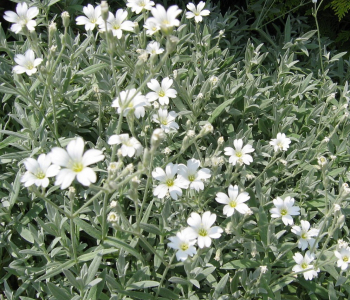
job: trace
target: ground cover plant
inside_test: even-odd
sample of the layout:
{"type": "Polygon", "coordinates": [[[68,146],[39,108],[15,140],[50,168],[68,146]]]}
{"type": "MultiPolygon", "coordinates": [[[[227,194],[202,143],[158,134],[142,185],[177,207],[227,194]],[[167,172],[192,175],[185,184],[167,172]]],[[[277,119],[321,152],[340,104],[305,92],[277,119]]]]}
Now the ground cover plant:
{"type": "MultiPolygon", "coordinates": [[[[249,14],[243,11],[228,11],[223,15],[209,2],[189,3],[183,7],[173,6],[165,7],[152,1],[127,0],[123,6],[112,11],[107,2],[93,3],[59,15],[52,12],[57,1],[28,1],[17,3],[16,12],[6,11],[4,17],[12,25],[6,34],[0,27],[0,90],[2,98],[0,156],[1,167],[0,246],[1,263],[0,280],[3,299],[233,299],[348,299],[350,295],[349,274],[350,252],[348,235],[350,188],[349,90],[349,61],[342,58],[345,54],[328,50],[329,40],[325,39],[301,17],[288,16],[284,30],[277,29],[273,35],[254,25],[249,14]]],[[[316,21],[319,3],[313,0],[310,4],[316,21]]]]}

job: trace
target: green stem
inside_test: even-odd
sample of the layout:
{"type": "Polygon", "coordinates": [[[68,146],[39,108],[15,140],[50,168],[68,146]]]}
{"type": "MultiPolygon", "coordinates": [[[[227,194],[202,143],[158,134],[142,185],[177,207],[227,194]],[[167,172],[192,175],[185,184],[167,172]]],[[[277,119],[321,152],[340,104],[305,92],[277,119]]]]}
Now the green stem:
{"type": "Polygon", "coordinates": [[[104,195],[103,205],[102,216],[102,241],[104,241],[107,235],[107,207],[109,195],[110,194],[106,193],[104,195]]]}
{"type": "Polygon", "coordinates": [[[163,272],[163,274],[157,290],[155,297],[155,299],[157,299],[162,285],[170,268],[172,267],[172,262],[175,257],[176,253],[174,253],[170,259],[168,264],[163,272]]]}

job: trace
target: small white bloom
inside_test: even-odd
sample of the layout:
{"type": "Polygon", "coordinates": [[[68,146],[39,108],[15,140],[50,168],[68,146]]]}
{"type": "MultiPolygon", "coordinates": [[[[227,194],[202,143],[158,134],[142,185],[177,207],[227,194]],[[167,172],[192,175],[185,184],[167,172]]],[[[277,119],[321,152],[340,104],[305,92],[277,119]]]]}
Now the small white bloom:
{"type": "Polygon", "coordinates": [[[117,206],[117,202],[113,200],[112,202],[111,200],[110,207],[111,208],[115,208],[117,206]]]}
{"type": "Polygon", "coordinates": [[[217,84],[218,80],[218,77],[214,76],[211,76],[209,80],[210,80],[210,81],[213,85],[217,84]]]}
{"type": "Polygon", "coordinates": [[[134,113],[136,118],[144,117],[145,113],[145,109],[144,107],[149,105],[149,104],[145,96],[143,96],[139,91],[136,95],[136,88],[124,91],[121,91],[119,97],[118,97],[113,101],[112,106],[117,108],[118,113],[121,113],[122,109],[124,110],[124,116],[126,116],[130,111],[134,113]]]}
{"type": "Polygon", "coordinates": [[[171,98],[175,98],[177,94],[176,90],[170,88],[173,82],[173,80],[168,77],[167,77],[162,80],[161,86],[158,81],[154,79],[147,83],[147,86],[154,92],[149,92],[146,96],[149,102],[150,101],[154,101],[159,99],[160,104],[163,105],[168,105],[169,103],[169,97],[171,98]]]}
{"type": "Polygon", "coordinates": [[[324,156],[320,156],[319,158],[318,156],[318,164],[321,166],[323,166],[327,164],[327,160],[324,156]]]}
{"type": "Polygon", "coordinates": [[[347,183],[343,183],[342,186],[343,190],[346,194],[350,193],[350,189],[348,184],[347,183]]]}
{"type": "Polygon", "coordinates": [[[338,258],[337,265],[337,266],[341,268],[341,270],[345,270],[347,269],[350,262],[350,248],[348,247],[344,248],[342,248],[337,251],[334,252],[335,256],[338,258]]]}
{"type": "Polygon", "coordinates": [[[209,10],[203,10],[205,3],[206,2],[200,1],[197,6],[197,7],[192,3],[187,4],[187,9],[191,10],[189,11],[191,12],[186,12],[186,18],[188,18],[189,19],[194,17],[195,18],[195,22],[197,23],[202,21],[202,16],[207,16],[211,13],[210,12],[209,10]]]}
{"type": "Polygon", "coordinates": [[[255,149],[250,145],[248,144],[243,147],[243,140],[241,139],[235,139],[234,141],[234,145],[235,149],[228,147],[224,148],[225,154],[225,155],[230,156],[229,161],[231,163],[235,166],[237,162],[242,165],[244,164],[249,165],[253,160],[252,156],[247,153],[255,152],[254,151],[255,149]]]}
{"type": "Polygon", "coordinates": [[[219,137],[218,140],[218,145],[222,145],[224,142],[224,138],[223,137],[219,137]]]}
{"type": "Polygon", "coordinates": [[[251,180],[255,178],[255,175],[251,174],[246,174],[245,176],[247,180],[251,180]]]}
{"type": "Polygon", "coordinates": [[[311,264],[310,264],[315,258],[314,254],[312,254],[308,251],[306,251],[304,258],[301,253],[296,253],[293,257],[293,258],[297,264],[292,268],[293,272],[303,272],[303,277],[304,275],[305,280],[312,280],[313,278],[318,276],[318,271],[319,273],[320,269],[315,269],[313,265],[311,264]]]}
{"type": "Polygon", "coordinates": [[[154,18],[148,18],[145,23],[144,26],[144,28],[148,29],[146,30],[146,34],[151,36],[152,35],[156,32],[160,30],[160,27],[157,22],[154,18]]]}
{"type": "Polygon", "coordinates": [[[160,184],[154,189],[153,194],[159,198],[164,198],[168,192],[169,192],[172,199],[177,200],[178,196],[182,196],[182,189],[188,189],[188,183],[182,178],[178,176],[175,180],[175,176],[178,170],[178,165],[170,163],[166,165],[165,171],[158,166],[152,173],[153,178],[160,181],[160,184]]]}
{"type": "Polygon", "coordinates": [[[158,142],[164,139],[165,138],[165,134],[163,130],[164,129],[158,128],[154,130],[151,137],[151,142],[158,142]]]}
{"type": "Polygon", "coordinates": [[[18,3],[16,7],[16,13],[12,11],[5,11],[4,19],[9,22],[14,23],[11,27],[10,30],[18,34],[22,29],[25,25],[29,31],[35,31],[36,21],[31,19],[35,18],[38,15],[39,11],[37,7],[34,6],[28,9],[28,5],[24,2],[22,3],[18,3]]]}
{"type": "Polygon", "coordinates": [[[200,190],[204,190],[204,185],[203,180],[207,179],[211,177],[210,170],[206,168],[203,168],[197,171],[200,165],[200,161],[195,159],[191,159],[187,161],[187,166],[183,164],[179,164],[178,167],[178,171],[179,177],[182,177],[184,181],[188,184],[191,189],[195,189],[198,193],[199,191],[200,190]]]}
{"type": "Polygon", "coordinates": [[[110,162],[108,167],[107,170],[111,172],[115,172],[121,167],[122,163],[112,162],[110,162]]]}
{"type": "Polygon", "coordinates": [[[101,16],[101,7],[97,5],[95,9],[91,4],[87,4],[89,5],[83,7],[83,11],[86,16],[78,16],[76,19],[77,25],[85,25],[85,30],[87,31],[92,30],[94,29],[96,25],[100,25],[104,22],[101,16]]]}
{"type": "Polygon", "coordinates": [[[170,155],[172,151],[169,147],[165,147],[167,148],[163,148],[165,149],[161,152],[168,156],[169,155],[170,155]]]}
{"type": "Polygon", "coordinates": [[[286,151],[289,147],[289,145],[291,142],[291,141],[289,138],[288,139],[284,133],[278,133],[276,139],[272,139],[270,142],[270,146],[271,144],[274,148],[275,153],[276,152],[280,150],[282,151],[286,151]]]}
{"type": "Polygon", "coordinates": [[[326,136],[324,139],[324,142],[328,143],[330,141],[329,137],[326,136]]]}
{"type": "Polygon", "coordinates": [[[206,123],[202,128],[201,130],[202,134],[207,134],[212,133],[214,129],[212,125],[210,123],[206,123]]]}
{"type": "Polygon", "coordinates": [[[187,220],[188,225],[197,238],[199,248],[210,247],[212,238],[215,239],[220,238],[223,231],[223,229],[218,226],[212,227],[216,219],[216,214],[211,214],[211,211],[205,211],[201,217],[198,213],[192,212],[190,216],[187,220]]]}
{"type": "Polygon", "coordinates": [[[336,155],[330,155],[330,159],[333,160],[335,160],[337,158],[336,155]]]}
{"type": "Polygon", "coordinates": [[[21,74],[25,72],[29,76],[37,72],[37,66],[40,65],[43,60],[43,59],[39,58],[35,58],[34,50],[28,49],[25,53],[24,55],[20,54],[17,54],[14,58],[15,61],[18,65],[13,68],[13,72],[17,74],[21,74]]]}
{"type": "Polygon", "coordinates": [[[136,138],[132,137],[129,138],[129,134],[122,134],[118,135],[113,135],[109,138],[108,143],[108,144],[112,145],[117,144],[122,144],[121,149],[123,157],[127,156],[131,157],[135,155],[137,156],[141,155],[143,148],[141,144],[136,138]]]}
{"type": "Polygon", "coordinates": [[[341,209],[340,205],[336,204],[334,204],[334,212],[340,211],[341,209]]]}
{"type": "Polygon", "coordinates": [[[21,178],[21,182],[24,182],[24,187],[28,187],[34,184],[39,187],[40,186],[46,188],[49,183],[49,178],[57,175],[60,169],[60,167],[56,165],[51,165],[51,161],[50,157],[44,154],[40,154],[37,160],[30,158],[25,159],[24,164],[27,170],[25,174],[21,178]]]}
{"type": "Polygon", "coordinates": [[[337,244],[337,249],[346,248],[348,247],[348,243],[343,240],[344,239],[339,239],[337,242],[338,246],[337,244]]]}
{"type": "Polygon", "coordinates": [[[162,48],[160,48],[160,44],[158,42],[154,41],[153,41],[149,43],[146,48],[147,53],[152,57],[153,56],[160,54],[164,52],[164,49],[162,48]]]}
{"type": "Polygon", "coordinates": [[[226,31],[224,30],[220,30],[219,32],[219,36],[224,37],[225,37],[224,32],[226,31]]]}
{"type": "Polygon", "coordinates": [[[165,133],[170,133],[168,132],[176,131],[179,129],[179,125],[175,122],[175,118],[177,117],[177,113],[176,113],[173,111],[172,111],[168,113],[167,109],[159,109],[157,114],[154,114],[153,117],[152,121],[160,124],[161,128],[163,129],[165,133]]]}
{"type": "MultiPolygon", "coordinates": [[[[121,39],[124,30],[125,31],[133,31],[134,27],[134,22],[130,21],[124,21],[127,17],[127,11],[122,9],[118,9],[115,15],[115,18],[113,14],[109,12],[109,15],[107,21],[107,30],[112,30],[113,36],[115,36],[119,39],[121,39]]],[[[101,31],[105,31],[106,29],[105,22],[102,22],[99,26],[101,31]]]]}
{"type": "Polygon", "coordinates": [[[195,130],[188,130],[187,132],[187,136],[192,138],[193,137],[195,136],[195,130]]]}
{"type": "Polygon", "coordinates": [[[285,225],[293,225],[293,220],[292,216],[301,214],[300,213],[300,208],[296,206],[293,206],[295,200],[289,196],[288,196],[283,200],[279,197],[276,198],[278,199],[274,199],[273,202],[275,206],[275,208],[270,209],[271,217],[273,218],[277,218],[282,217],[282,220],[285,225]]]}
{"type": "Polygon", "coordinates": [[[153,1],[147,0],[127,0],[128,2],[126,5],[126,6],[131,8],[131,11],[136,13],[137,14],[141,13],[142,10],[151,10],[152,6],[156,5],[155,4],[153,1]]]}
{"type": "Polygon", "coordinates": [[[199,93],[196,98],[197,99],[201,99],[205,96],[201,93],[199,93]]]}
{"type": "Polygon", "coordinates": [[[228,189],[228,196],[224,193],[220,192],[216,194],[216,199],[215,199],[218,203],[225,204],[224,208],[223,209],[223,214],[228,216],[229,217],[233,215],[236,209],[239,213],[243,214],[245,214],[248,212],[249,208],[244,202],[248,201],[250,198],[249,194],[247,192],[243,192],[239,193],[239,190],[237,185],[234,186],[230,185],[228,189]]]}
{"type": "Polygon", "coordinates": [[[261,273],[264,274],[268,271],[268,270],[267,266],[260,266],[261,273]]]}
{"type": "Polygon", "coordinates": [[[177,233],[176,236],[170,237],[169,236],[170,243],[168,243],[168,246],[178,251],[176,252],[176,256],[179,261],[184,261],[189,257],[187,256],[191,256],[191,257],[197,253],[196,249],[194,246],[196,242],[196,236],[189,228],[185,228],[185,229],[177,233]]]}
{"type": "Polygon", "coordinates": [[[303,221],[302,219],[301,223],[301,227],[299,226],[293,226],[291,230],[292,232],[298,236],[299,236],[298,244],[298,248],[301,248],[301,250],[305,250],[309,245],[309,248],[312,248],[315,242],[314,238],[311,237],[316,236],[320,233],[318,229],[310,229],[310,223],[307,221],[303,221]]]}
{"type": "Polygon", "coordinates": [[[211,165],[214,167],[216,167],[224,164],[224,160],[223,157],[212,157],[211,160],[211,165]]]}
{"type": "MultiPolygon", "coordinates": [[[[175,25],[176,27],[180,25],[180,21],[176,19],[177,15],[178,15],[183,11],[177,8],[179,7],[175,5],[169,7],[167,11],[165,9],[162,5],[158,4],[157,3],[156,7],[151,9],[152,14],[153,16],[150,21],[156,23],[164,33],[169,33],[169,30],[170,32],[175,25]]],[[[146,22],[147,24],[147,19],[146,22]]]]}
{"type": "Polygon", "coordinates": [[[87,166],[98,162],[104,159],[104,156],[100,150],[94,149],[90,149],[83,154],[84,150],[84,140],[79,137],[71,142],[67,145],[67,150],[57,147],[53,148],[49,154],[51,159],[54,164],[64,167],[64,168],[60,170],[56,177],[55,185],[61,185],[61,189],[64,189],[70,186],[72,182],[76,177],[79,182],[84,186],[88,186],[92,183],[95,183],[97,179],[95,171],[91,168],[87,166]]]}
{"type": "Polygon", "coordinates": [[[107,221],[111,223],[115,223],[119,221],[119,216],[114,212],[110,212],[107,217],[107,221]]]}

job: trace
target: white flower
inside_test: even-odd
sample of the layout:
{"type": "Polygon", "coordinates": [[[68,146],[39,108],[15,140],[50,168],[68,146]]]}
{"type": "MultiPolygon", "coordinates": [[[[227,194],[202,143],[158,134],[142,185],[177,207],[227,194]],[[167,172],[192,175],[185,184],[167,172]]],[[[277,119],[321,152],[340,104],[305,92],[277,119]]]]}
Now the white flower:
{"type": "Polygon", "coordinates": [[[210,210],[203,213],[202,218],[198,213],[192,212],[187,221],[188,224],[198,240],[197,240],[199,248],[210,247],[212,238],[215,239],[220,238],[223,231],[223,229],[218,226],[211,227],[214,223],[216,219],[216,214],[211,214],[210,210]]]}
{"type": "Polygon", "coordinates": [[[154,189],[153,194],[159,198],[164,198],[169,191],[171,198],[177,200],[178,196],[182,195],[182,189],[188,189],[188,183],[178,176],[175,180],[175,176],[178,170],[178,165],[170,163],[166,165],[165,171],[158,166],[152,173],[153,178],[160,181],[160,184],[154,189]]]}
{"type": "Polygon", "coordinates": [[[128,2],[126,5],[126,6],[131,8],[132,12],[134,12],[137,14],[141,13],[142,10],[151,10],[152,6],[156,5],[155,4],[153,1],[147,0],[127,0],[128,2]]]}
{"type": "Polygon", "coordinates": [[[157,24],[163,32],[168,33],[171,31],[174,26],[178,26],[180,25],[180,21],[176,19],[177,15],[179,15],[180,14],[182,10],[178,9],[178,6],[174,5],[169,7],[167,11],[165,9],[162,5],[158,4],[157,3],[156,7],[151,9],[152,14],[154,18],[149,18],[151,23],[152,22],[153,22],[157,24]]]}
{"type": "Polygon", "coordinates": [[[291,230],[294,233],[299,236],[298,244],[298,248],[301,248],[301,250],[305,250],[307,247],[312,248],[315,242],[314,238],[311,237],[316,236],[320,233],[318,229],[310,229],[310,223],[307,221],[303,221],[302,219],[301,223],[301,227],[299,226],[293,226],[291,230]]]}
{"type": "Polygon", "coordinates": [[[175,98],[177,94],[176,90],[170,88],[173,82],[173,80],[167,77],[162,80],[161,86],[158,81],[154,79],[147,83],[147,86],[154,92],[149,92],[146,96],[149,101],[154,101],[158,99],[161,105],[168,105],[169,103],[169,97],[171,98],[175,98]]]}
{"type": "Polygon", "coordinates": [[[342,239],[340,239],[336,242],[338,243],[337,248],[337,249],[346,248],[348,247],[348,243],[342,239]]]}
{"type": "Polygon", "coordinates": [[[235,166],[237,162],[242,165],[243,164],[249,165],[253,160],[252,156],[247,153],[255,152],[254,151],[255,149],[250,145],[248,144],[243,147],[243,140],[241,139],[235,139],[234,141],[234,145],[235,149],[234,149],[230,147],[224,147],[225,155],[230,156],[229,161],[231,163],[235,166]]]}
{"type": "Polygon", "coordinates": [[[261,273],[264,274],[268,271],[268,270],[267,266],[260,266],[261,273]]]}
{"type": "Polygon", "coordinates": [[[39,11],[37,7],[32,7],[28,9],[28,5],[24,2],[22,3],[18,3],[16,7],[16,13],[12,11],[5,11],[4,19],[8,21],[9,22],[14,23],[10,28],[12,32],[18,33],[21,31],[24,26],[26,26],[29,31],[35,31],[36,21],[31,19],[35,18],[38,15],[39,11]]]}
{"type": "Polygon", "coordinates": [[[97,5],[95,9],[91,4],[87,4],[89,5],[83,7],[83,11],[86,16],[78,16],[76,19],[77,25],[85,25],[85,30],[87,31],[92,30],[94,29],[96,25],[100,25],[104,22],[101,16],[101,7],[97,5]]]}
{"type": "Polygon", "coordinates": [[[154,18],[148,18],[145,23],[144,26],[147,30],[146,31],[147,36],[148,35],[152,35],[156,32],[160,30],[160,27],[157,22],[154,18]]]}
{"type": "Polygon", "coordinates": [[[113,200],[112,202],[111,200],[110,207],[111,208],[115,208],[117,206],[117,202],[113,200]]]}
{"type": "Polygon", "coordinates": [[[327,160],[324,156],[320,156],[319,158],[318,156],[318,164],[321,166],[323,166],[327,164],[327,160]]]}
{"type": "Polygon", "coordinates": [[[143,96],[139,91],[136,95],[136,89],[129,89],[131,90],[121,91],[119,97],[118,97],[113,101],[112,106],[117,108],[118,113],[121,113],[122,109],[124,109],[124,116],[126,116],[130,111],[134,112],[136,118],[139,118],[144,116],[145,114],[145,110],[144,106],[148,106],[148,102],[145,96],[143,96]]]}
{"type": "Polygon", "coordinates": [[[25,72],[26,72],[28,76],[29,76],[37,72],[37,68],[36,67],[44,60],[40,58],[35,58],[34,50],[28,49],[25,53],[24,55],[20,54],[17,54],[14,58],[15,61],[18,65],[13,68],[13,72],[17,74],[21,74],[25,72]]]}
{"type": "Polygon", "coordinates": [[[173,111],[172,111],[168,113],[167,109],[159,109],[157,114],[154,114],[152,120],[157,123],[159,123],[161,127],[164,131],[166,133],[168,133],[172,131],[176,131],[179,129],[179,125],[175,122],[175,118],[177,117],[177,113],[176,113],[173,111]]]}
{"type": "Polygon", "coordinates": [[[335,251],[334,253],[337,258],[338,258],[337,265],[337,266],[341,268],[341,270],[346,270],[348,267],[349,262],[350,264],[350,248],[348,247],[344,248],[340,248],[339,251],[335,251]]]}
{"type": "Polygon", "coordinates": [[[218,77],[214,76],[211,76],[209,80],[213,85],[217,84],[218,80],[219,80],[218,77]]]}
{"type": "Polygon", "coordinates": [[[195,22],[197,23],[202,21],[202,16],[207,16],[211,13],[210,12],[209,10],[203,10],[204,7],[206,2],[200,1],[197,6],[197,7],[192,3],[187,4],[187,8],[191,11],[190,12],[186,12],[186,18],[188,18],[189,19],[194,17],[195,18],[195,22]]]}
{"type": "Polygon", "coordinates": [[[163,148],[165,149],[161,152],[168,156],[169,155],[170,155],[172,151],[169,147],[165,147],[167,148],[163,148]]]}
{"type": "Polygon", "coordinates": [[[170,243],[168,243],[168,246],[178,251],[176,252],[176,256],[178,260],[185,261],[189,255],[191,257],[197,253],[196,249],[194,246],[196,242],[196,236],[193,232],[193,231],[188,228],[185,228],[185,229],[177,233],[176,236],[169,237],[170,243]]]}
{"type": "Polygon", "coordinates": [[[244,202],[248,201],[250,198],[249,194],[246,192],[239,193],[239,190],[237,185],[234,186],[230,185],[228,189],[228,197],[225,193],[220,192],[216,194],[216,201],[222,204],[226,204],[223,209],[223,214],[228,216],[229,217],[233,215],[236,209],[239,213],[243,214],[246,214],[249,210],[249,208],[244,202]]]}
{"type": "Polygon", "coordinates": [[[289,147],[289,145],[291,142],[292,141],[288,138],[286,136],[284,133],[278,133],[276,139],[272,139],[270,142],[270,146],[271,144],[274,148],[275,153],[276,152],[280,150],[286,151],[289,147]]]}
{"type": "Polygon", "coordinates": [[[117,144],[122,144],[121,149],[123,157],[127,156],[131,157],[135,155],[138,156],[142,153],[143,148],[141,144],[136,138],[132,137],[129,138],[129,134],[122,134],[118,135],[113,135],[109,138],[108,143],[108,144],[112,145],[117,144]]]}
{"type": "Polygon", "coordinates": [[[296,253],[293,257],[293,258],[297,264],[292,268],[293,272],[304,272],[302,273],[304,276],[305,280],[312,280],[313,278],[318,276],[318,271],[319,273],[320,269],[315,269],[313,265],[311,264],[310,264],[315,258],[314,254],[312,254],[308,251],[307,251],[304,257],[300,253],[296,253]]]}
{"type": "Polygon", "coordinates": [[[154,41],[153,41],[149,43],[146,48],[146,51],[151,57],[162,53],[164,52],[164,49],[162,48],[160,48],[160,44],[158,42],[154,41]]]}
{"type": "Polygon", "coordinates": [[[165,134],[163,130],[164,129],[158,128],[154,130],[151,137],[151,144],[154,143],[158,143],[165,138],[165,134]]]}
{"type": "Polygon", "coordinates": [[[276,198],[278,199],[274,199],[273,202],[276,207],[271,209],[270,211],[272,219],[273,218],[277,218],[282,217],[282,220],[285,225],[293,225],[293,220],[292,216],[295,215],[299,215],[300,213],[300,208],[296,206],[293,206],[295,200],[289,196],[288,196],[283,200],[279,197],[276,198]]]}
{"type": "Polygon", "coordinates": [[[92,168],[88,167],[90,165],[98,162],[104,159],[104,156],[100,150],[95,149],[91,149],[87,151],[83,154],[84,150],[84,141],[80,136],[78,138],[70,142],[67,146],[67,151],[61,148],[57,147],[53,148],[49,154],[51,159],[54,164],[64,167],[56,176],[56,180],[55,185],[61,185],[61,189],[64,189],[70,186],[73,180],[77,177],[77,179],[83,186],[88,186],[92,183],[96,183],[96,174],[92,168]]]}
{"type": "Polygon", "coordinates": [[[110,212],[107,217],[107,221],[113,223],[115,223],[119,221],[119,216],[114,212],[110,212]]]}
{"type": "Polygon", "coordinates": [[[27,171],[21,178],[21,182],[24,182],[24,187],[28,187],[34,184],[39,187],[40,186],[46,188],[49,183],[48,177],[52,177],[57,175],[61,167],[55,165],[51,165],[51,161],[50,157],[44,154],[40,154],[37,160],[30,158],[25,159],[24,164],[27,170],[27,171]]]}
{"type": "Polygon", "coordinates": [[[204,185],[203,180],[207,179],[211,177],[210,170],[206,168],[203,168],[197,171],[200,165],[200,161],[195,159],[191,159],[187,161],[187,166],[183,164],[179,164],[178,167],[178,171],[179,177],[182,177],[188,184],[191,189],[195,189],[198,193],[199,191],[200,190],[204,190],[204,185]]]}
{"type": "MultiPolygon", "coordinates": [[[[127,17],[127,11],[122,9],[118,9],[115,15],[115,16],[111,13],[110,12],[107,21],[107,30],[112,30],[113,36],[115,36],[119,39],[121,39],[123,31],[133,31],[134,27],[134,22],[130,21],[124,21],[127,17]]],[[[102,22],[99,26],[102,32],[106,30],[105,26],[105,22],[102,22]]]]}

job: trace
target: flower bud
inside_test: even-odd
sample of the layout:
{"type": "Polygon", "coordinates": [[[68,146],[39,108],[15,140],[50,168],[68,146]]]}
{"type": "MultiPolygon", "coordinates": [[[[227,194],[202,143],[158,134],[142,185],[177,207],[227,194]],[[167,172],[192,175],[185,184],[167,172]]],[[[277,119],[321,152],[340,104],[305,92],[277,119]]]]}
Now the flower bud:
{"type": "Polygon", "coordinates": [[[159,128],[158,128],[154,130],[151,137],[151,149],[155,149],[154,150],[160,145],[161,141],[165,138],[165,134],[163,130],[159,128]]]}
{"type": "Polygon", "coordinates": [[[62,12],[61,16],[63,24],[63,25],[66,29],[69,25],[70,21],[70,16],[68,12],[67,11],[63,11],[65,12],[62,12]]]}
{"type": "Polygon", "coordinates": [[[109,7],[107,1],[102,1],[100,5],[101,9],[101,16],[104,21],[107,21],[109,14],[109,7]]]}
{"type": "Polygon", "coordinates": [[[171,53],[176,50],[176,47],[179,42],[179,39],[175,36],[169,36],[166,43],[166,48],[168,53],[171,53]]]}
{"type": "Polygon", "coordinates": [[[111,200],[110,207],[111,208],[115,208],[117,206],[117,202],[113,200],[112,202],[111,200]]]}

